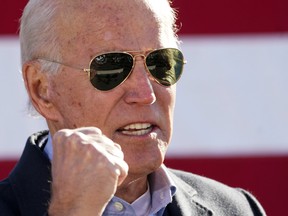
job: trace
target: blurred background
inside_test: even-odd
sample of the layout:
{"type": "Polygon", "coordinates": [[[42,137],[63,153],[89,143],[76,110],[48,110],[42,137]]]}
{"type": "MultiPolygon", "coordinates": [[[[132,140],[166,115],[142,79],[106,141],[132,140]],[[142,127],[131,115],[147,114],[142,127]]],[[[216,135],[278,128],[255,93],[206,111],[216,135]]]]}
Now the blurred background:
{"type": "MultiPolygon", "coordinates": [[[[234,187],[241,187],[253,193],[263,205],[269,215],[282,216],[288,215],[288,209],[286,208],[288,188],[288,38],[288,0],[244,0],[240,1],[220,0],[216,1],[174,0],[173,6],[179,11],[179,34],[182,42],[181,47],[188,63],[185,67],[185,72],[177,87],[177,99],[173,139],[165,162],[168,166],[185,170],[216,179],[234,187]]],[[[0,179],[5,178],[18,160],[24,147],[27,137],[34,132],[47,128],[43,119],[37,119],[29,117],[26,110],[27,98],[21,76],[20,56],[18,34],[18,21],[27,0],[1,0],[0,15],[0,139],[0,179]]]]}

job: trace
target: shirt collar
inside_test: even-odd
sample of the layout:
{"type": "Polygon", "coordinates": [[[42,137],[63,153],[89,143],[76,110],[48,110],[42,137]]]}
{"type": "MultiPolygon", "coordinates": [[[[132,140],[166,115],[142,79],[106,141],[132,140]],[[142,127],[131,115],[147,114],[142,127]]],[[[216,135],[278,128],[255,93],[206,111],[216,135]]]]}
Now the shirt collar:
{"type": "Polygon", "coordinates": [[[53,153],[52,138],[50,132],[48,135],[48,139],[44,149],[44,152],[46,155],[50,160],[51,162],[53,157],[53,153]]]}
{"type": "Polygon", "coordinates": [[[176,191],[176,186],[174,182],[170,176],[169,176],[167,168],[165,165],[161,165],[159,169],[149,175],[149,181],[152,199],[152,203],[151,210],[152,213],[157,213],[160,209],[165,208],[168,204],[172,202],[172,197],[175,195],[176,191]]]}

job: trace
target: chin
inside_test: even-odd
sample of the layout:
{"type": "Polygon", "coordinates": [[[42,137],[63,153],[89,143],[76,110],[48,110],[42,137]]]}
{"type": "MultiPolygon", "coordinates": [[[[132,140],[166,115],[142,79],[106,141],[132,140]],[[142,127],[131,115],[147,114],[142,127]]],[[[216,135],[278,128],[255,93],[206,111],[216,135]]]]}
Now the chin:
{"type": "Polygon", "coordinates": [[[151,154],[147,152],[142,154],[143,155],[140,154],[135,157],[128,159],[130,160],[124,160],[128,163],[129,169],[129,173],[134,174],[143,175],[147,175],[157,170],[163,163],[165,154],[164,154],[160,151],[158,151],[158,153],[153,152],[153,154],[151,154]]]}

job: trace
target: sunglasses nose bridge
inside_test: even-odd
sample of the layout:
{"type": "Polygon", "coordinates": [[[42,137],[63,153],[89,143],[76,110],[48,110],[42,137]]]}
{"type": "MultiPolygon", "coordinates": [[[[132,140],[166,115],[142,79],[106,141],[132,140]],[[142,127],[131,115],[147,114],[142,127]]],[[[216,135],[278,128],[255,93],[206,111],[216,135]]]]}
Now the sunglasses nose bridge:
{"type": "Polygon", "coordinates": [[[155,78],[151,73],[147,65],[146,61],[147,55],[139,53],[140,54],[135,54],[131,57],[133,57],[133,66],[129,75],[130,76],[136,65],[136,62],[141,60],[136,58],[139,57],[141,57],[142,61],[143,61],[145,70],[148,77],[152,82],[152,80],[156,80],[156,82],[158,82],[155,78]]]}
{"type": "Polygon", "coordinates": [[[140,54],[137,54],[133,55],[133,63],[134,61],[133,66],[133,70],[135,66],[137,61],[137,57],[141,57],[141,58],[143,61],[145,69],[149,76],[151,75],[151,74],[147,66],[146,60],[147,56],[144,54],[138,53],[140,54]]]}
{"type": "Polygon", "coordinates": [[[146,56],[143,54],[136,54],[134,55],[133,56],[134,63],[135,62],[138,60],[135,58],[139,57],[143,57],[141,58],[145,61],[144,62],[146,61],[146,56]]]}

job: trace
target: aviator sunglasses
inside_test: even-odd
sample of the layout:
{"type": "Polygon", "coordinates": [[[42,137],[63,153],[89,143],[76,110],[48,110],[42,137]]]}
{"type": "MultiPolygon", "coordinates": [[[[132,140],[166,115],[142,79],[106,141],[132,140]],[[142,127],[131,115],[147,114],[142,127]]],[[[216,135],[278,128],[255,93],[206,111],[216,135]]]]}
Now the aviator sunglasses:
{"type": "Polygon", "coordinates": [[[147,70],[155,80],[158,83],[163,86],[170,86],[176,83],[179,79],[181,75],[183,70],[183,66],[185,63],[183,55],[181,51],[175,48],[164,48],[151,51],[149,51],[146,55],[142,54],[132,54],[135,53],[140,53],[135,51],[119,52],[109,52],[100,54],[92,58],[89,65],[89,69],[84,69],[78,68],[71,66],[58,62],[40,58],[39,59],[56,63],[73,68],[77,69],[82,70],[88,73],[90,80],[91,84],[97,89],[102,91],[106,91],[111,90],[121,84],[129,77],[132,72],[135,65],[137,55],[143,57],[145,62],[145,66],[147,70]]]}

